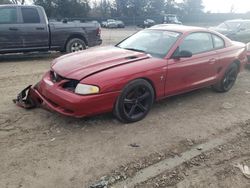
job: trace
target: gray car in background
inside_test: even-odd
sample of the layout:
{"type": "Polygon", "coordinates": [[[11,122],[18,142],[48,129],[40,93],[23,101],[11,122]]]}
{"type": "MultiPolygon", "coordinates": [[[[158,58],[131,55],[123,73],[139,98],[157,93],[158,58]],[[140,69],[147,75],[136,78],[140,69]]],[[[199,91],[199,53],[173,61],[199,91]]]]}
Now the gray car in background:
{"type": "Polygon", "coordinates": [[[102,27],[107,28],[125,28],[125,25],[123,21],[119,20],[111,19],[106,20],[108,21],[103,21],[101,24],[102,27]]]}
{"type": "Polygon", "coordinates": [[[210,29],[214,30],[223,34],[232,40],[241,42],[245,43],[249,43],[250,41],[250,20],[240,19],[236,19],[238,20],[229,20],[222,23],[215,27],[211,27],[210,29]]]}

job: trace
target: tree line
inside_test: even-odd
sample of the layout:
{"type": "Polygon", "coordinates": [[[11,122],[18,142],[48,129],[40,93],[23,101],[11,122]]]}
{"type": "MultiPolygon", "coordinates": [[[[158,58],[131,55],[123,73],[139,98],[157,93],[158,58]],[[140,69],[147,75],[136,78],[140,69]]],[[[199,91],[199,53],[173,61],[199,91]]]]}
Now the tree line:
{"type": "MultiPolygon", "coordinates": [[[[91,17],[101,18],[116,17],[134,17],[155,16],[159,16],[165,13],[170,14],[176,14],[183,18],[186,15],[194,14],[195,15],[203,13],[203,8],[202,0],[184,0],[181,2],[176,2],[176,0],[33,0],[34,4],[38,5],[43,6],[48,16],[54,18],[62,18],[91,17]]],[[[0,4],[14,3],[17,4],[24,4],[26,0],[0,0],[0,4]]]]}
{"type": "Polygon", "coordinates": [[[92,10],[90,12],[91,15],[98,17],[102,16],[107,17],[109,16],[114,17],[119,17],[146,16],[150,15],[153,16],[158,16],[164,13],[171,14],[177,14],[183,16],[186,14],[192,14],[203,13],[203,8],[202,0],[184,0],[181,3],[174,0],[113,0],[115,1],[105,0],[97,1],[95,0],[93,4],[92,10]]]}

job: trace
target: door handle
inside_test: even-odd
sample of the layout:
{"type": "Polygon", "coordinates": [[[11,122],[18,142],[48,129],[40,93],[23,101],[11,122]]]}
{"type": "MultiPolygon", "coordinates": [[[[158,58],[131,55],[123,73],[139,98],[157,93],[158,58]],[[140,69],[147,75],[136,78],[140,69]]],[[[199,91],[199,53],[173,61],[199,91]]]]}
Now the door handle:
{"type": "Polygon", "coordinates": [[[44,30],[46,28],[42,27],[37,27],[36,30],[44,30]]]}
{"type": "Polygon", "coordinates": [[[17,31],[18,29],[19,28],[11,27],[8,29],[12,31],[17,31]]]}

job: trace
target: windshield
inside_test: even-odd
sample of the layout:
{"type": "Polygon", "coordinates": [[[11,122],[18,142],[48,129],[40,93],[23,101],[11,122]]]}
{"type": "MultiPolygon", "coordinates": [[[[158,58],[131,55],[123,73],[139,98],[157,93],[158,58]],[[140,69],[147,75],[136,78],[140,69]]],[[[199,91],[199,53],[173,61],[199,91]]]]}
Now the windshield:
{"type": "Polygon", "coordinates": [[[143,52],[151,55],[155,57],[164,58],[171,48],[174,43],[176,42],[180,35],[180,33],[170,31],[156,30],[152,30],[148,29],[139,32],[118,44],[118,45],[115,46],[125,49],[143,52]]]}

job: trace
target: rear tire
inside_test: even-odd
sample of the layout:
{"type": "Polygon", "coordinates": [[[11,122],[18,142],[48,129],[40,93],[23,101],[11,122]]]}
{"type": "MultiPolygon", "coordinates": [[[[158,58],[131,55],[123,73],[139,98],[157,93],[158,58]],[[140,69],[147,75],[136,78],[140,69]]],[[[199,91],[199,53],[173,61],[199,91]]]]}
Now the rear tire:
{"type": "Polygon", "coordinates": [[[212,86],[213,90],[217,92],[228,92],[234,85],[238,75],[239,69],[238,65],[236,63],[232,63],[234,64],[231,64],[225,73],[222,79],[216,84],[212,86]]]}
{"type": "Polygon", "coordinates": [[[150,110],[153,104],[154,100],[154,90],[150,83],[143,79],[138,79],[129,83],[123,90],[121,94],[118,98],[116,102],[116,104],[114,108],[114,114],[117,118],[119,120],[122,122],[127,123],[131,123],[142,120],[148,113],[150,110]]]}
{"type": "Polygon", "coordinates": [[[250,64],[246,64],[245,68],[248,70],[250,70],[250,64]]]}
{"type": "Polygon", "coordinates": [[[66,51],[67,53],[71,53],[81,51],[86,49],[86,45],[84,41],[82,39],[76,38],[72,38],[74,39],[71,39],[67,42],[66,47],[66,51]]]}

